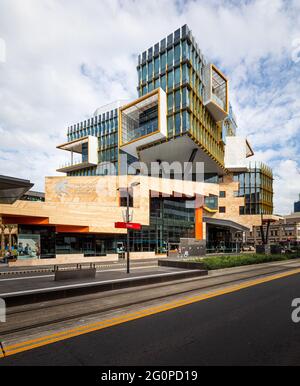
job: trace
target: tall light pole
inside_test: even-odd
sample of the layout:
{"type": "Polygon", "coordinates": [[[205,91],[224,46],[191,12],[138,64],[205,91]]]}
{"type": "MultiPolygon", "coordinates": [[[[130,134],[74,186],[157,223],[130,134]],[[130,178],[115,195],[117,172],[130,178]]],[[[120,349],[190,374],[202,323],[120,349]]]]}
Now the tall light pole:
{"type": "MultiPolygon", "coordinates": [[[[134,182],[129,186],[131,187],[127,187],[127,197],[126,216],[126,223],[128,223],[130,222],[129,203],[129,189],[131,189],[136,186],[140,185],[140,182],[134,182]]],[[[127,274],[131,273],[130,272],[130,239],[129,230],[127,227],[127,245],[126,249],[127,261],[127,274]]],[[[121,188],[117,189],[120,190],[120,189],[121,188]]]]}
{"type": "MultiPolygon", "coordinates": [[[[127,229],[127,274],[131,273],[130,272],[130,240],[129,229],[127,229]]],[[[126,222],[128,223],[130,222],[129,205],[129,187],[127,187],[127,203],[126,218],[126,222]]],[[[134,187],[139,185],[141,183],[139,182],[133,182],[130,186],[131,190],[134,187]]]]}

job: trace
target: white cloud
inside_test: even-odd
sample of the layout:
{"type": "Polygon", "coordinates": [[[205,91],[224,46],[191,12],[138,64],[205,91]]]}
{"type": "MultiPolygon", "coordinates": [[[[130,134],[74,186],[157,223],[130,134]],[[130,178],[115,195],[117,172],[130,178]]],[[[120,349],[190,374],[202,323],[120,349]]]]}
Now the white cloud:
{"type": "MultiPolygon", "coordinates": [[[[285,161],[297,166],[299,150],[299,89],[300,65],[292,60],[295,39],[300,38],[300,1],[267,0],[247,1],[186,1],[150,0],[137,1],[125,0],[89,0],[84,3],[78,0],[2,0],[0,4],[0,38],[6,42],[6,62],[0,64],[0,173],[31,179],[36,183],[36,188],[43,189],[43,176],[54,174],[56,168],[66,156],[54,147],[65,140],[67,126],[91,115],[96,108],[116,99],[133,98],[136,94],[136,55],[185,23],[189,24],[204,54],[221,65],[230,78],[231,97],[237,115],[241,133],[247,134],[257,152],[256,158],[267,161],[274,167],[282,168],[285,161]]],[[[276,212],[287,211],[287,203],[300,188],[294,187],[293,192],[288,188],[280,192],[280,199],[276,198],[276,212]]],[[[284,181],[283,187],[291,186],[297,174],[284,176],[280,168],[277,185],[284,181]]]]}
{"type": "Polygon", "coordinates": [[[275,208],[280,208],[282,213],[291,213],[293,210],[293,202],[297,201],[298,196],[300,191],[300,173],[299,166],[296,161],[290,160],[283,160],[278,163],[275,170],[274,181],[274,200],[275,208]]]}

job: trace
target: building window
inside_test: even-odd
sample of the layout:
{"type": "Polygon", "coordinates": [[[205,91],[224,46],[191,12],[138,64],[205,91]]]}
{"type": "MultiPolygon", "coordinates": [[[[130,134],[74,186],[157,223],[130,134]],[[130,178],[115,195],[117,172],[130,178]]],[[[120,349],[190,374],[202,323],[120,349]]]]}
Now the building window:
{"type": "Polygon", "coordinates": [[[180,67],[177,67],[175,70],[175,86],[176,88],[179,84],[180,86],[180,67]]]}
{"type": "Polygon", "coordinates": [[[187,88],[188,87],[184,87],[182,90],[182,106],[183,108],[188,106],[189,104],[189,92],[187,88]]]}
{"type": "Polygon", "coordinates": [[[187,55],[187,43],[185,39],[182,43],[182,58],[183,60],[186,59],[187,55]]]}
{"type": "Polygon", "coordinates": [[[177,44],[174,48],[174,60],[175,64],[179,63],[180,61],[180,44],[177,44]]]}
{"type": "Polygon", "coordinates": [[[219,209],[219,213],[226,213],[226,207],[222,206],[220,206],[219,209]]]}
{"type": "Polygon", "coordinates": [[[239,197],[239,191],[234,191],[233,194],[234,197],[239,197]]]}
{"type": "Polygon", "coordinates": [[[167,56],[167,62],[168,66],[172,66],[173,64],[173,48],[169,50],[168,49],[167,56]]]}
{"type": "Polygon", "coordinates": [[[166,90],[166,75],[163,75],[161,78],[161,87],[165,92],[166,90]]]}
{"type": "Polygon", "coordinates": [[[180,109],[180,105],[181,99],[180,90],[177,90],[175,93],[175,110],[176,110],[180,109]]]}
{"type": "Polygon", "coordinates": [[[159,73],[159,57],[158,57],[154,59],[154,71],[155,75],[158,75],[159,73]]]}
{"type": "Polygon", "coordinates": [[[152,78],[153,74],[153,63],[152,61],[148,63],[148,80],[150,80],[152,78]]]}
{"type": "Polygon", "coordinates": [[[244,206],[240,206],[239,209],[239,214],[241,215],[245,214],[245,207],[244,206]]]}
{"type": "Polygon", "coordinates": [[[172,111],[173,109],[173,93],[169,93],[171,94],[168,94],[167,99],[168,111],[172,111]]]}
{"type": "Polygon", "coordinates": [[[175,134],[177,134],[175,135],[180,134],[180,122],[181,124],[180,117],[180,113],[176,113],[175,116],[175,134]]]}
{"type": "Polygon", "coordinates": [[[184,64],[182,67],[182,81],[183,85],[185,83],[189,83],[189,70],[187,66],[187,64],[184,64]]]}
{"type": "Polygon", "coordinates": [[[190,116],[188,112],[186,111],[184,111],[182,115],[183,121],[183,131],[185,131],[189,129],[190,123],[190,116]]]}
{"type": "Polygon", "coordinates": [[[148,87],[148,92],[151,92],[154,88],[154,86],[153,82],[149,82],[148,87]]]}
{"type": "Polygon", "coordinates": [[[157,89],[160,85],[160,79],[159,78],[155,80],[154,88],[157,89]]]}
{"type": "Polygon", "coordinates": [[[167,120],[168,130],[168,136],[171,137],[173,136],[173,115],[171,116],[169,116],[167,120]]]}
{"type": "Polygon", "coordinates": [[[226,196],[226,192],[224,191],[220,191],[219,197],[221,198],[225,198],[226,196]]]}
{"type": "Polygon", "coordinates": [[[217,210],[218,208],[218,197],[213,195],[209,195],[211,196],[205,197],[205,207],[210,208],[208,209],[217,210]]]}
{"type": "Polygon", "coordinates": [[[142,70],[142,82],[145,82],[147,77],[147,69],[146,65],[143,65],[142,70]]]}
{"type": "Polygon", "coordinates": [[[161,72],[164,72],[166,68],[166,53],[164,53],[161,55],[160,64],[161,72]]]}
{"type": "Polygon", "coordinates": [[[173,71],[169,71],[171,72],[168,72],[168,89],[172,89],[173,87],[173,77],[174,79],[173,75],[173,71]]]}

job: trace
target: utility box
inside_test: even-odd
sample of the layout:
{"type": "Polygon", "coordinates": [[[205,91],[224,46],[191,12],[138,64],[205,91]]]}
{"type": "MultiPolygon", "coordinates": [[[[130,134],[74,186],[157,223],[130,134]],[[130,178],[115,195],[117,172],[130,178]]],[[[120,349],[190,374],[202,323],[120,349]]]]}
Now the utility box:
{"type": "Polygon", "coordinates": [[[179,256],[184,258],[193,257],[204,256],[206,253],[206,240],[198,240],[194,238],[182,238],[180,239],[179,250],[179,256]]]}
{"type": "Polygon", "coordinates": [[[271,254],[281,254],[282,252],[282,247],[279,245],[271,245],[270,250],[271,248],[271,254]]]}
{"type": "Polygon", "coordinates": [[[271,252],[271,250],[270,245],[265,244],[263,245],[256,245],[256,253],[259,254],[270,254],[271,252]]]}

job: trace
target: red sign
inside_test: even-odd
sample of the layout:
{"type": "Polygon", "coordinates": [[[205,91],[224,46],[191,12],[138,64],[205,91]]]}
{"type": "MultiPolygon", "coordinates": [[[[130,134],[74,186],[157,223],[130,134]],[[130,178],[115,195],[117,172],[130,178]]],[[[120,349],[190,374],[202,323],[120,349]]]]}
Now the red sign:
{"type": "Polygon", "coordinates": [[[140,230],[141,228],[141,224],[137,223],[117,222],[115,224],[115,228],[131,229],[136,230],[140,230]]]}

